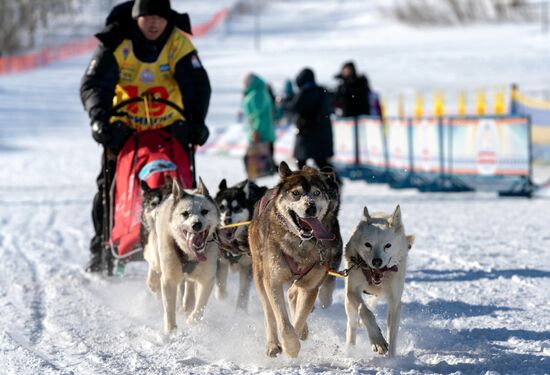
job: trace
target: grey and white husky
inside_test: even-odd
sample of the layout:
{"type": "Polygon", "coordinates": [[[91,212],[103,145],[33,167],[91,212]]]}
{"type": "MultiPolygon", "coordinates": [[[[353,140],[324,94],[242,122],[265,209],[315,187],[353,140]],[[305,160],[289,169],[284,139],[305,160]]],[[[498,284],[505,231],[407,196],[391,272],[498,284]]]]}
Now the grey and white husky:
{"type": "Polygon", "coordinates": [[[184,288],[183,302],[182,306],[188,317],[188,322],[200,320],[212,290],[215,281],[217,254],[217,246],[212,240],[213,234],[219,222],[219,215],[218,208],[201,179],[200,178],[198,188],[194,190],[182,190],[175,179],[173,183],[172,193],[163,201],[154,214],[154,227],[153,240],[157,246],[147,246],[144,255],[149,265],[147,284],[153,293],[161,291],[164,310],[164,329],[166,334],[177,328],[176,321],[176,310],[178,291],[179,286],[184,288]]]}
{"type": "Polygon", "coordinates": [[[369,338],[374,352],[381,354],[389,353],[390,358],[396,354],[396,342],[400,321],[401,305],[401,299],[404,288],[407,258],[410,249],[414,241],[414,236],[405,234],[405,230],[402,222],[400,209],[398,205],[392,214],[370,214],[365,206],[362,219],[355,229],[345,249],[345,258],[346,268],[350,268],[345,288],[345,308],[347,316],[347,344],[354,345],[356,341],[356,331],[359,321],[366,326],[369,338]],[[387,329],[388,344],[376,322],[375,316],[369,309],[363,300],[362,293],[385,299],[388,304],[387,329]]]}
{"type": "Polygon", "coordinates": [[[279,166],[280,182],[272,190],[268,191],[256,206],[249,230],[249,243],[251,251],[254,278],[259,296],[264,310],[264,325],[266,332],[267,354],[273,357],[283,352],[292,357],[296,357],[301,349],[300,340],[306,340],[309,334],[307,319],[313,308],[321,285],[327,277],[327,269],[340,249],[333,243],[339,239],[339,227],[336,223],[337,207],[332,201],[332,189],[328,186],[326,177],[316,169],[307,166],[299,171],[292,171],[284,161],[279,166]],[[288,284],[288,309],[284,291],[288,284]]]}

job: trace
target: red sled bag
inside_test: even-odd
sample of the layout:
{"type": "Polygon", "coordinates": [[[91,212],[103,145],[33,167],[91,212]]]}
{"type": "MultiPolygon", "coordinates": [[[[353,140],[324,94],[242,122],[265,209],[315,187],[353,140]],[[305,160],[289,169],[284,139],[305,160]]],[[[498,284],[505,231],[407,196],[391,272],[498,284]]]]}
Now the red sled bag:
{"type": "Polygon", "coordinates": [[[113,201],[111,201],[111,205],[114,209],[112,216],[111,244],[117,247],[119,257],[127,255],[135,248],[139,241],[142,201],[142,193],[140,185],[140,174],[151,189],[159,188],[164,184],[166,176],[170,176],[175,179],[185,188],[192,188],[192,175],[189,156],[178,141],[170,135],[162,131],[155,130],[137,133],[130,138],[118,155],[116,167],[113,201]]]}

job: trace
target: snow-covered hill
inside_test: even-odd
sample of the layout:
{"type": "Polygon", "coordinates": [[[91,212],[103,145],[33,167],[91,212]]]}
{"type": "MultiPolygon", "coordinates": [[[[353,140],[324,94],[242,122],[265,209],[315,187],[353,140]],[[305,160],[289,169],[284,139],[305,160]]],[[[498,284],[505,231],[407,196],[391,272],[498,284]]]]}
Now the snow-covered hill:
{"type": "MultiPolygon", "coordinates": [[[[381,186],[346,181],[341,218],[342,236],[347,240],[365,205],[376,211],[389,211],[401,203],[406,229],[418,238],[410,256],[398,355],[393,361],[372,354],[365,330],[360,330],[356,348],[345,347],[345,314],[343,306],[343,283],[339,280],[334,303],[328,310],[316,309],[310,318],[310,336],[297,359],[266,358],[261,308],[254,292],[247,315],[234,312],[235,289],[227,301],[210,300],[203,323],[188,327],[180,315],[178,332],[166,338],[162,333],[162,303],[145,290],[145,264],[131,263],[123,279],[107,279],[83,272],[91,229],[90,211],[95,177],[99,170],[100,151],[90,137],[87,118],[78,100],[78,85],[89,58],[85,56],[23,74],[0,77],[0,374],[168,374],[257,373],[282,374],[385,373],[541,374],[550,372],[550,237],[548,230],[550,200],[501,199],[492,194],[421,194],[414,191],[393,191],[381,186]]],[[[306,65],[314,67],[322,84],[333,85],[332,77],[344,60],[354,59],[382,92],[393,93],[439,87],[447,89],[518,82],[522,85],[541,85],[550,80],[549,42],[531,25],[472,26],[467,28],[413,29],[380,17],[376,8],[356,0],[329,0],[321,2],[273,2],[263,9],[261,50],[254,50],[251,18],[237,18],[229,26],[229,36],[220,31],[195,42],[211,77],[214,92],[208,122],[212,128],[233,123],[238,109],[242,77],[252,69],[273,82],[276,88],[306,65]]],[[[244,178],[241,160],[198,156],[198,171],[213,192],[224,176],[232,184],[244,178]]],[[[380,325],[385,327],[385,307],[381,304],[376,310],[380,325]]],[[[206,2],[186,1],[190,14],[197,3],[206,14],[206,2]]],[[[236,276],[231,275],[231,287],[237,286],[236,276]]],[[[272,185],[275,179],[264,179],[261,183],[272,185]]]]}

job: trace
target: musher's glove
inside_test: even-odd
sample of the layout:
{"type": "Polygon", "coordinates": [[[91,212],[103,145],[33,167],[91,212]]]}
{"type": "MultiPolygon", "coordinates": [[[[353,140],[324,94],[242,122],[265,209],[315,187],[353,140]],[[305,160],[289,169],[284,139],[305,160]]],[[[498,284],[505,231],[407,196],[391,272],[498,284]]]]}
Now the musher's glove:
{"type": "Polygon", "coordinates": [[[100,120],[93,120],[91,124],[92,134],[93,139],[98,143],[103,145],[107,145],[111,139],[109,132],[109,124],[100,120]]]}
{"type": "Polygon", "coordinates": [[[205,124],[192,124],[192,125],[190,129],[190,141],[193,145],[197,145],[201,146],[205,144],[208,139],[209,135],[209,130],[205,124]]]}
{"type": "Polygon", "coordinates": [[[110,140],[108,142],[108,146],[113,152],[117,153],[123,148],[128,139],[136,132],[121,121],[115,121],[109,125],[110,140]]]}
{"type": "Polygon", "coordinates": [[[187,147],[188,147],[189,140],[188,131],[188,124],[185,122],[180,120],[176,120],[170,127],[170,131],[172,136],[178,140],[182,146],[187,147]]]}
{"type": "Polygon", "coordinates": [[[109,127],[108,118],[106,111],[100,108],[95,108],[90,111],[91,124],[92,136],[94,140],[98,143],[103,145],[107,145],[110,140],[110,131],[109,127]]]}

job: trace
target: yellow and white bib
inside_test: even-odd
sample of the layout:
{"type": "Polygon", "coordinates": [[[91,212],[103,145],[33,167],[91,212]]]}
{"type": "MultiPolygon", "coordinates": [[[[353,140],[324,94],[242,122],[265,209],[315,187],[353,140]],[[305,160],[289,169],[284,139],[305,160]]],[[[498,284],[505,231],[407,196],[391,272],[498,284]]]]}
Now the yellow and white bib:
{"type": "MultiPolygon", "coordinates": [[[[119,68],[119,81],[115,88],[115,96],[113,100],[113,107],[125,100],[144,95],[148,97],[162,98],[178,105],[184,106],[178,85],[174,78],[175,66],[180,59],[195,50],[194,46],[186,35],[180,30],[175,28],[169,37],[157,60],[151,63],[146,63],[139,60],[134,53],[131,40],[124,40],[113,53],[119,68]]],[[[146,101],[130,104],[120,110],[128,114],[129,118],[125,117],[113,118],[112,121],[121,120],[127,123],[127,125],[138,131],[142,131],[150,129],[159,129],[170,125],[176,120],[185,120],[175,109],[161,103],[146,101]]]]}

